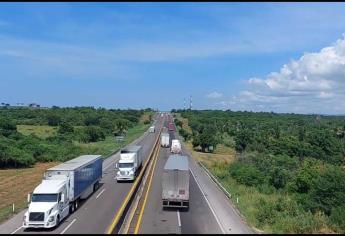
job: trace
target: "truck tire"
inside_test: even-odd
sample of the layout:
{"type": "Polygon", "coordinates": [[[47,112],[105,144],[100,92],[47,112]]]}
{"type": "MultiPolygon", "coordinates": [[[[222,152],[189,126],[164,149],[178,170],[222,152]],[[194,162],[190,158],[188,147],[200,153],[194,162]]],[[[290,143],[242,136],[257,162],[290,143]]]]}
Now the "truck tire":
{"type": "Polygon", "coordinates": [[[60,217],[61,216],[57,215],[56,223],[55,227],[59,227],[58,226],[60,222],[60,217]]]}
{"type": "Polygon", "coordinates": [[[74,212],[74,203],[71,203],[70,206],[69,212],[72,213],[74,212]]]}
{"type": "Polygon", "coordinates": [[[97,181],[94,185],[93,192],[97,191],[99,187],[99,182],[97,181]]]}
{"type": "Polygon", "coordinates": [[[75,200],[74,207],[74,211],[76,211],[77,210],[79,206],[78,200],[79,199],[75,200]]]}

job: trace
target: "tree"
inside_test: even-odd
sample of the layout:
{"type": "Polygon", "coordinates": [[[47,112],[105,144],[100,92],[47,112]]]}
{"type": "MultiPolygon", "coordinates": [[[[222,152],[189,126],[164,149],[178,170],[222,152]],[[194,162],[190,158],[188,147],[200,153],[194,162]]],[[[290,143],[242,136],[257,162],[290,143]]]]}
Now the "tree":
{"type": "Polygon", "coordinates": [[[47,117],[48,125],[53,126],[58,126],[60,124],[61,120],[60,116],[59,116],[56,114],[49,114],[47,117]]]}
{"type": "Polygon", "coordinates": [[[249,143],[250,145],[252,138],[251,140],[251,135],[248,129],[240,129],[236,134],[234,138],[235,142],[235,147],[236,151],[241,152],[245,151],[245,150],[249,143]]]}
{"type": "Polygon", "coordinates": [[[62,122],[58,130],[58,133],[63,134],[68,133],[72,133],[74,132],[74,128],[70,123],[66,122],[62,122]]]}

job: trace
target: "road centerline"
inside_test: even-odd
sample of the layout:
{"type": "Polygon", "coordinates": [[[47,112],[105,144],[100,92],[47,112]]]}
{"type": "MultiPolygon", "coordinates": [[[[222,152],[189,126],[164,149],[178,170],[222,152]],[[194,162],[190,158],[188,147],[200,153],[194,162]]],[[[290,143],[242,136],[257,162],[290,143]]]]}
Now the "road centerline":
{"type": "Polygon", "coordinates": [[[100,196],[106,189],[103,189],[96,197],[97,200],[100,196]]]}
{"type": "Polygon", "coordinates": [[[76,218],[74,219],[73,220],[60,234],[64,234],[72,225],[76,220],[76,218]]]}

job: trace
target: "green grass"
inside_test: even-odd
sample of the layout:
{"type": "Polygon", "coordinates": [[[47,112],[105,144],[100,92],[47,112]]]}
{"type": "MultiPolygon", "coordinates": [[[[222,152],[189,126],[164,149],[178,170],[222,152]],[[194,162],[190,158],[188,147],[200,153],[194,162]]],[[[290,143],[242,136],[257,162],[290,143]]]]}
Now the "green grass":
{"type": "Polygon", "coordinates": [[[97,142],[89,143],[84,143],[74,142],[75,144],[76,145],[81,147],[87,151],[87,152],[97,154],[103,155],[105,158],[109,156],[113,153],[117,151],[121,148],[138,138],[148,129],[149,125],[139,124],[138,125],[128,130],[127,134],[123,141],[124,142],[117,142],[114,137],[115,136],[107,136],[105,140],[97,142]]]}
{"type": "Polygon", "coordinates": [[[17,125],[17,131],[23,134],[24,135],[28,135],[33,134],[40,138],[47,138],[56,135],[57,131],[57,127],[54,127],[46,125],[17,125]]]}

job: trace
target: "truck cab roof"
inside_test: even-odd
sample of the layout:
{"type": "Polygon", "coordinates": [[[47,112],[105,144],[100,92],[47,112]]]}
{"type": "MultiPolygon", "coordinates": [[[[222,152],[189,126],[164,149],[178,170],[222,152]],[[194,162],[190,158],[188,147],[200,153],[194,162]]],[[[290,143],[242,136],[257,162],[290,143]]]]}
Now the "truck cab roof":
{"type": "Polygon", "coordinates": [[[67,180],[42,180],[41,184],[40,184],[35,188],[34,193],[36,194],[45,193],[58,193],[61,188],[62,188],[66,181],[67,180]]]}

